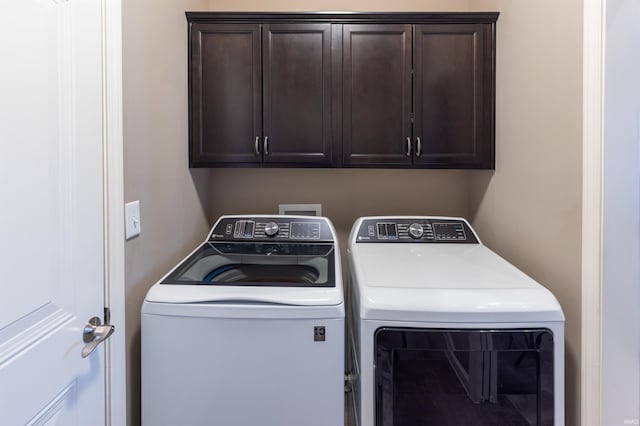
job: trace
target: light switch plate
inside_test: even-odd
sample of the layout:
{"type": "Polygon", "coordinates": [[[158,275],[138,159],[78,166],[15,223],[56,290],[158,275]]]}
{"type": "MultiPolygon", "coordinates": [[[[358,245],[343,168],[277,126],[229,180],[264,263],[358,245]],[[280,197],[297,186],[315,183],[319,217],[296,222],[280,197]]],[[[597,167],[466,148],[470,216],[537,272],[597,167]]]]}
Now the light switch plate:
{"type": "Polygon", "coordinates": [[[125,208],[125,239],[128,240],[139,235],[141,231],[140,210],[140,202],[141,201],[137,200],[132,202],[126,203],[125,208]]]}

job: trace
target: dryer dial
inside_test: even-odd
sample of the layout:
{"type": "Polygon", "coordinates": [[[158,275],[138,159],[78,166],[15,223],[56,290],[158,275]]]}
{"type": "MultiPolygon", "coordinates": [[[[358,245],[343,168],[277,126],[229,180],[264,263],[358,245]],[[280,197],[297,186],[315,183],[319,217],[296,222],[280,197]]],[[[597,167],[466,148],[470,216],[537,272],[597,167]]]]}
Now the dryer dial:
{"type": "Polygon", "coordinates": [[[265,234],[269,237],[272,237],[278,234],[279,230],[279,227],[277,223],[273,222],[268,222],[265,226],[264,230],[265,234]]]}
{"type": "Polygon", "coordinates": [[[412,223],[409,228],[409,235],[414,239],[418,239],[422,237],[424,233],[424,230],[422,225],[418,223],[412,223]]]}

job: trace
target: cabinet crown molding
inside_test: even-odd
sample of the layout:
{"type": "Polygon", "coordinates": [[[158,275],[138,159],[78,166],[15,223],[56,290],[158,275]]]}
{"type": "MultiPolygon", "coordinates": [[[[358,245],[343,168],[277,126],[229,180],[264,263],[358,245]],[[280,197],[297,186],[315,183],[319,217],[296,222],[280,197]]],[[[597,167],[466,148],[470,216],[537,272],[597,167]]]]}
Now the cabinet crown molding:
{"type": "Polygon", "coordinates": [[[333,12],[222,12],[188,11],[185,13],[188,21],[209,22],[215,22],[219,21],[240,23],[245,22],[292,22],[296,21],[338,23],[344,24],[353,23],[401,23],[410,24],[433,23],[480,23],[495,24],[500,12],[343,12],[339,13],[333,12]]]}

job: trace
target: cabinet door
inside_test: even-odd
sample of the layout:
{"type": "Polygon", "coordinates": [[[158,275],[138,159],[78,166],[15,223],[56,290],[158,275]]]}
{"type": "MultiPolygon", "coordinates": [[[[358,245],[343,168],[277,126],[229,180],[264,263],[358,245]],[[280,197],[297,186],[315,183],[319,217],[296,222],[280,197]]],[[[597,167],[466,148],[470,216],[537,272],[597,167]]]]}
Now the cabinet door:
{"type": "Polygon", "coordinates": [[[411,77],[412,55],[412,25],[382,24],[378,25],[354,24],[343,26],[343,164],[347,166],[402,166],[411,164],[411,145],[408,140],[411,135],[411,77]]]}
{"type": "Polygon", "coordinates": [[[256,138],[261,139],[261,95],[260,24],[212,24],[192,23],[190,33],[190,118],[190,165],[195,167],[224,163],[255,163],[261,161],[260,151],[257,147],[256,138]]]}
{"type": "Polygon", "coordinates": [[[493,142],[494,136],[493,115],[494,87],[491,24],[449,24],[445,25],[416,25],[415,41],[415,139],[420,138],[420,152],[416,152],[415,163],[432,167],[455,168],[494,168],[493,142]]]}
{"type": "Polygon", "coordinates": [[[263,72],[264,94],[263,110],[264,128],[264,163],[318,164],[323,165],[331,163],[334,149],[331,128],[331,24],[267,24],[263,25],[263,72]]]}

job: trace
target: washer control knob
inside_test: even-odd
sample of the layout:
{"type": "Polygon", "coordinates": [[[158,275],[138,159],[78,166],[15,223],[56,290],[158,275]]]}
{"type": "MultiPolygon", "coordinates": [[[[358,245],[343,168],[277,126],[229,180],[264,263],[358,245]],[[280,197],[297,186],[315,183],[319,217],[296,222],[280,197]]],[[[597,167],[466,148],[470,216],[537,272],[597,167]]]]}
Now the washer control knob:
{"type": "Polygon", "coordinates": [[[412,223],[409,228],[409,234],[411,238],[418,239],[422,237],[424,233],[424,230],[422,225],[418,223],[412,223]]]}
{"type": "Polygon", "coordinates": [[[277,223],[273,222],[268,222],[265,226],[265,231],[264,229],[265,234],[269,237],[272,237],[278,234],[279,230],[279,227],[277,223]]]}

